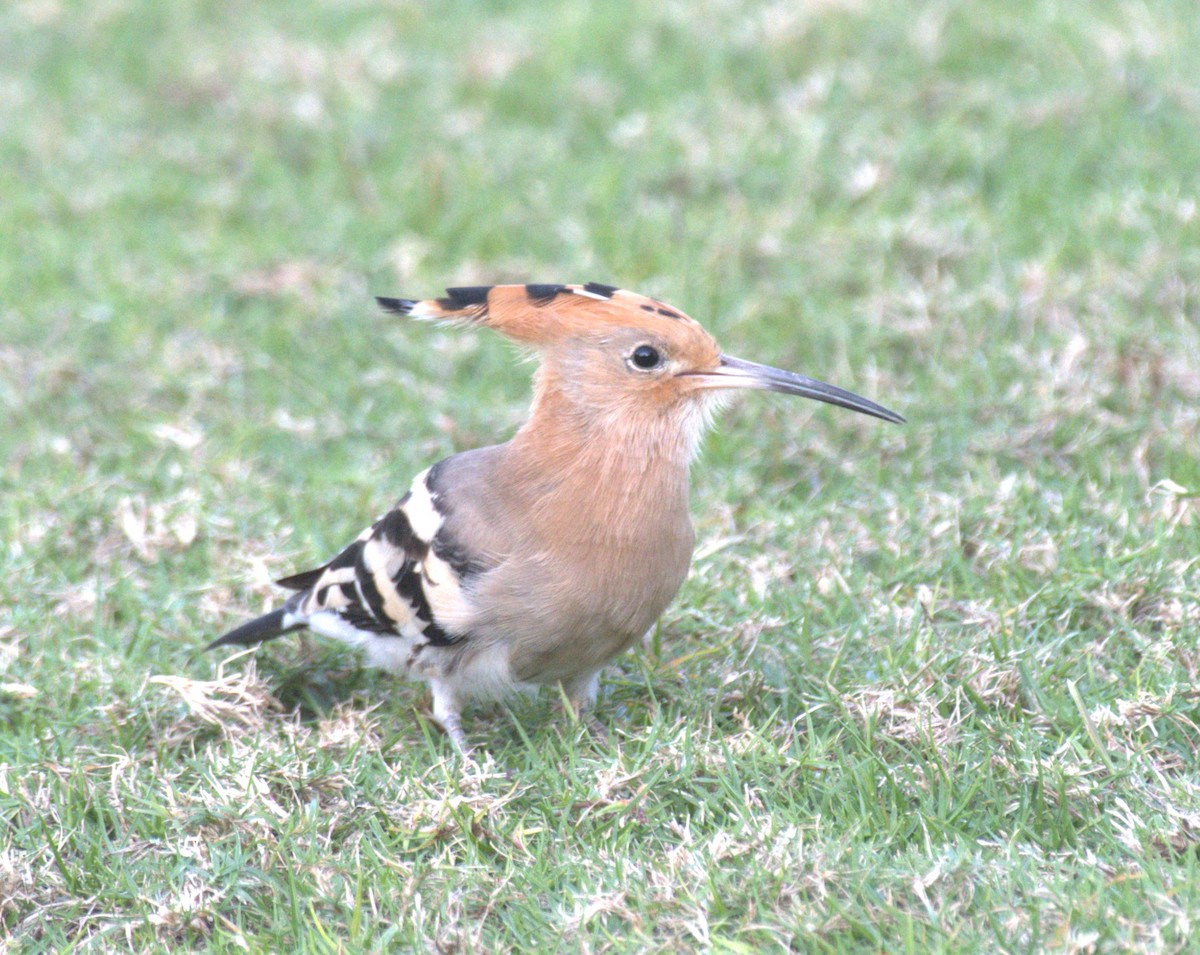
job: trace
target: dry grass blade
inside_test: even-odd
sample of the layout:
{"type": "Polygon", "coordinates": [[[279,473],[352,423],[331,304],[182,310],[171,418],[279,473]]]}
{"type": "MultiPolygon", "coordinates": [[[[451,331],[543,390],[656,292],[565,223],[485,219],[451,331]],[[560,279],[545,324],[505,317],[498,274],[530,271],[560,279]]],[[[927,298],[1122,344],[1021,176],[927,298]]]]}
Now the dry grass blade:
{"type": "Polygon", "coordinates": [[[164,687],[179,697],[193,716],[206,723],[232,730],[246,731],[261,728],[268,714],[282,712],[283,707],[272,694],[268,685],[258,677],[252,654],[253,650],[222,661],[215,680],[201,680],[175,675],[157,675],[150,678],[149,683],[164,687]],[[247,655],[250,659],[240,662],[247,655]],[[227,668],[233,671],[226,675],[227,668]]]}

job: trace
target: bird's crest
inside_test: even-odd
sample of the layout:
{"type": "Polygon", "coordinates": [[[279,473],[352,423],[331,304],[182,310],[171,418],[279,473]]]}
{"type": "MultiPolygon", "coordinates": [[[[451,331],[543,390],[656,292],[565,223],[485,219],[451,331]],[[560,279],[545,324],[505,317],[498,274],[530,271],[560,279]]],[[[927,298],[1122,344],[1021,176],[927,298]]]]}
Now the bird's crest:
{"type": "Polygon", "coordinates": [[[536,284],[481,286],[447,288],[445,297],[423,300],[378,297],[377,302],[387,311],[424,320],[491,327],[517,341],[533,345],[550,344],[561,339],[594,332],[606,325],[655,327],[665,323],[695,323],[689,316],[664,303],[630,291],[590,281],[585,284],[536,284]]]}

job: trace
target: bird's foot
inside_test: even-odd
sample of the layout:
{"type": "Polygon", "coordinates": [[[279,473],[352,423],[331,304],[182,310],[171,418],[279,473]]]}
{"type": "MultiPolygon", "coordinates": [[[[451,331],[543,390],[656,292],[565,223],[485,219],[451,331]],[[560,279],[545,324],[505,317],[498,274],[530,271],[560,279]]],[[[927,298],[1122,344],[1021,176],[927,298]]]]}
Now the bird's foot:
{"type": "Polygon", "coordinates": [[[473,748],[469,742],[461,726],[460,719],[456,715],[439,721],[454,747],[462,757],[470,758],[473,754],[473,748]]]}
{"type": "Polygon", "coordinates": [[[456,750],[463,756],[469,758],[473,751],[461,726],[460,703],[454,693],[447,686],[431,680],[432,702],[432,714],[435,721],[443,728],[456,750]]]}
{"type": "Polygon", "coordinates": [[[612,735],[608,727],[602,723],[594,713],[586,715],[583,720],[584,725],[592,739],[598,743],[607,743],[612,739],[612,735]]]}
{"type": "Polygon", "coordinates": [[[595,672],[564,684],[565,698],[565,707],[574,722],[582,723],[592,738],[598,742],[607,742],[610,737],[609,730],[596,716],[593,710],[599,690],[599,673],[595,672]]]}

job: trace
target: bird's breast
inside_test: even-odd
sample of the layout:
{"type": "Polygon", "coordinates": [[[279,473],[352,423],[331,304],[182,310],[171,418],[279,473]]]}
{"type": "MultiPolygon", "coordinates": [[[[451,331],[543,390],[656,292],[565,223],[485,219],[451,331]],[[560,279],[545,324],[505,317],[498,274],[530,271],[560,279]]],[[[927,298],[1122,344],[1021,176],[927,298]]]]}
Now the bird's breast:
{"type": "Polygon", "coordinates": [[[511,671],[522,681],[541,683],[564,679],[599,669],[629,647],[651,627],[677,593],[686,576],[694,540],[690,521],[686,520],[652,535],[610,535],[589,545],[584,538],[540,552],[535,558],[508,563],[490,584],[498,599],[493,605],[493,625],[509,639],[511,671]]]}
{"type": "Polygon", "coordinates": [[[512,676],[522,682],[545,683],[595,672],[641,637],[674,598],[686,576],[694,541],[688,506],[687,457],[663,452],[629,453],[629,435],[591,435],[550,428],[554,441],[534,440],[532,431],[488,453],[470,480],[477,484],[487,475],[487,492],[449,502],[455,513],[446,528],[463,540],[487,537],[489,551],[499,556],[495,563],[463,585],[474,614],[466,625],[472,652],[484,652],[497,645],[506,647],[512,676]]]}

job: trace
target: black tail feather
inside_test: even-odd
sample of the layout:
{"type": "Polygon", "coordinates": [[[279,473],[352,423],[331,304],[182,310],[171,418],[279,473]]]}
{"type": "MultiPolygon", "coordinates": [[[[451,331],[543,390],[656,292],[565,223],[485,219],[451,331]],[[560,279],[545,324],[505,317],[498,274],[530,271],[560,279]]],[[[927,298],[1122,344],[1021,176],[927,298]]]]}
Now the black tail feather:
{"type": "Polygon", "coordinates": [[[295,624],[286,628],[283,623],[287,608],[277,609],[244,624],[206,645],[205,650],[210,650],[226,645],[252,646],[278,637],[295,630],[303,628],[304,624],[295,624]]]}

